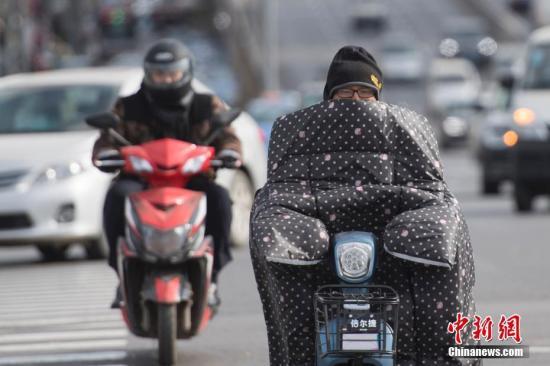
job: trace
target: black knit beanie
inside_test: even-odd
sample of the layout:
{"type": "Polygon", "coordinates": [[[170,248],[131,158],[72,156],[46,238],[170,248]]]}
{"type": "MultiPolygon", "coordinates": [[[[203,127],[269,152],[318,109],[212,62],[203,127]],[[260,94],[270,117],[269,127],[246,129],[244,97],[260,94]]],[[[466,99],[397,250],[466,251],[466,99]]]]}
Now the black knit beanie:
{"type": "Polygon", "coordinates": [[[379,99],[379,95],[382,88],[383,75],[376,61],[372,55],[363,48],[358,46],[344,46],[336,53],[328,71],[326,84],[324,90],[324,100],[330,100],[336,90],[347,85],[354,84],[362,85],[374,89],[376,98],[379,99]]]}

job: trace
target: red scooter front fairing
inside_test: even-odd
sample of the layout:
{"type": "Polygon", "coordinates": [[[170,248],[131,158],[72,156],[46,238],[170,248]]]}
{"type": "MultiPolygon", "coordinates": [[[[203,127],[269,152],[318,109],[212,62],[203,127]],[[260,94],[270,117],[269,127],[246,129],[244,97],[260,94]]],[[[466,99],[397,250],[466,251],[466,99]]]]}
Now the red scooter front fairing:
{"type": "Polygon", "coordinates": [[[126,201],[125,216],[126,220],[125,237],[119,239],[119,269],[124,301],[122,312],[129,328],[137,336],[159,338],[159,358],[165,362],[175,359],[175,338],[191,338],[206,326],[213,313],[207,303],[213,264],[213,244],[210,237],[205,237],[206,197],[204,193],[183,188],[193,176],[207,171],[214,156],[214,149],[171,139],[162,139],[140,145],[121,148],[125,173],[139,175],[147,184],[147,189],[129,196],[126,201]]]}

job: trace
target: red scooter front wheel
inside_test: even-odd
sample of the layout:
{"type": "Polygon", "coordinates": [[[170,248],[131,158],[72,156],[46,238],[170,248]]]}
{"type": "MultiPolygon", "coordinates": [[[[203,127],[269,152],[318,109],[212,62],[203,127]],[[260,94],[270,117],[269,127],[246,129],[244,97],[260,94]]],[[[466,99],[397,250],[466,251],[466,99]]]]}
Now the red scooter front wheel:
{"type": "Polygon", "coordinates": [[[177,309],[175,304],[157,304],[158,310],[158,352],[160,365],[165,366],[171,366],[176,363],[177,353],[176,339],[177,335],[177,309]]]}

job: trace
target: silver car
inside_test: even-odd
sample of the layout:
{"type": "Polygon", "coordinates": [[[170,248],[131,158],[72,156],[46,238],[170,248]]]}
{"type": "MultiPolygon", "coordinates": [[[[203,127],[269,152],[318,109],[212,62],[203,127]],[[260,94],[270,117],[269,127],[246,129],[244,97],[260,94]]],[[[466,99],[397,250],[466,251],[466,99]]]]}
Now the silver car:
{"type": "MultiPolygon", "coordinates": [[[[0,78],[0,108],[2,115],[0,124],[0,246],[35,244],[46,260],[63,259],[69,244],[79,243],[84,245],[89,258],[103,258],[108,252],[102,233],[102,209],[104,197],[113,176],[98,171],[91,165],[91,149],[98,135],[97,131],[90,129],[83,123],[83,118],[91,114],[110,110],[118,97],[132,94],[139,89],[143,74],[141,68],[89,68],[16,75],[0,78]]],[[[228,189],[234,202],[234,222],[232,230],[232,241],[238,245],[246,245],[248,238],[248,218],[255,190],[264,184],[266,173],[266,159],[259,128],[250,116],[244,113],[232,124],[243,143],[243,170],[219,172],[218,181],[228,189]]],[[[201,82],[195,81],[195,88],[199,91],[209,91],[201,82]]]]}

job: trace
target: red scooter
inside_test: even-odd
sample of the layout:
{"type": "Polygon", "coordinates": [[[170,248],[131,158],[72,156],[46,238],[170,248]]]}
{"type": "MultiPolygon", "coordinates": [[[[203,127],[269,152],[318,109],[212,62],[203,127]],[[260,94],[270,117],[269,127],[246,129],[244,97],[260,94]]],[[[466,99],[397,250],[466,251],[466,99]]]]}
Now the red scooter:
{"type": "MultiPolygon", "coordinates": [[[[133,146],[113,130],[119,120],[114,114],[108,113],[89,117],[86,121],[90,126],[104,130],[125,146],[119,150],[101,153],[94,162],[100,170],[112,172],[118,170],[141,177],[147,184],[145,190],[130,195],[126,201],[125,216],[125,237],[120,238],[118,244],[118,265],[123,301],[121,309],[124,320],[132,333],[140,337],[158,338],[158,355],[160,365],[174,365],[177,357],[176,339],[186,339],[196,335],[205,328],[213,314],[207,301],[213,265],[213,239],[205,234],[206,198],[204,193],[183,188],[193,176],[205,172],[210,168],[237,168],[241,161],[229,151],[222,151],[215,159],[214,148],[167,138],[133,146]]],[[[215,117],[214,129],[209,141],[213,140],[218,133],[238,116],[239,111],[230,111],[215,117]]]]}

